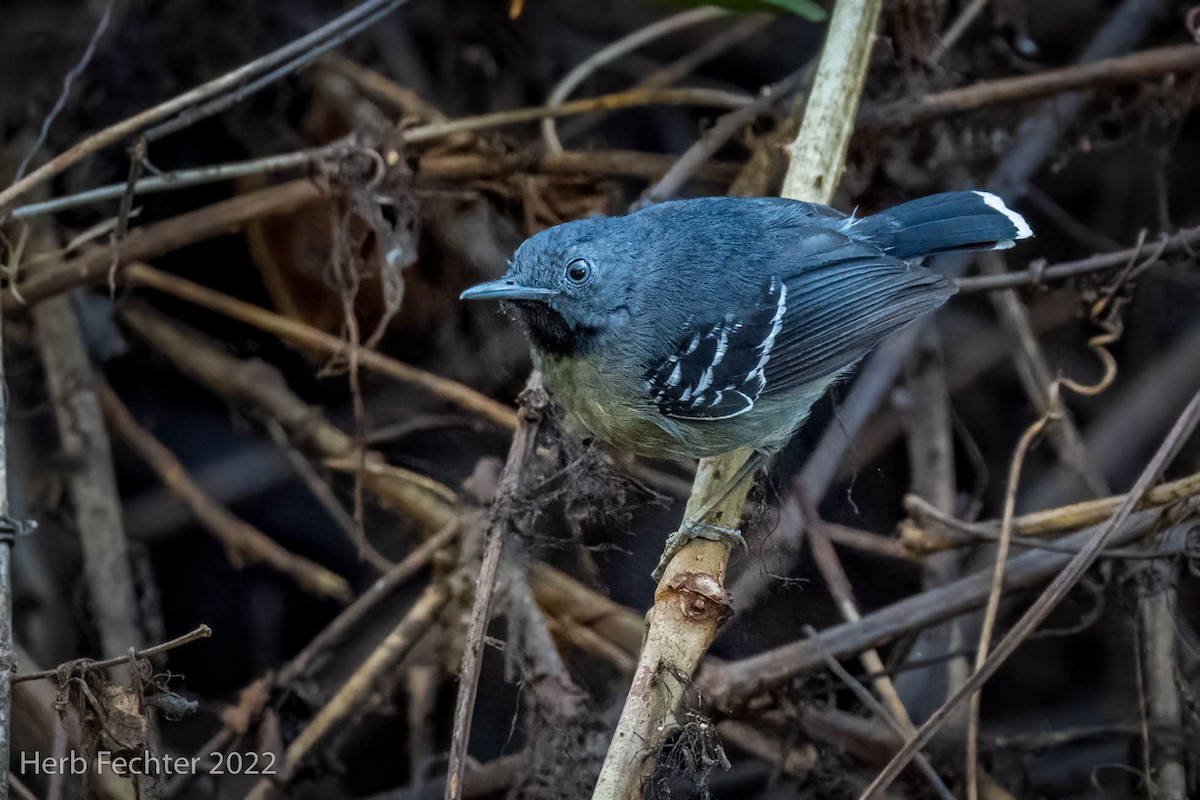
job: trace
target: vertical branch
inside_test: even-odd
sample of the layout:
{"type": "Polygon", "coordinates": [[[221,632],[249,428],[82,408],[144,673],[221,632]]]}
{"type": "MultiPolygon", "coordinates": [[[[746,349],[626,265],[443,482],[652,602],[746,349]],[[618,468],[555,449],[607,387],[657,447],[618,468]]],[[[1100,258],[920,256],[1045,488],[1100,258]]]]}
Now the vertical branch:
{"type": "MultiPolygon", "coordinates": [[[[999,540],[996,547],[991,586],[980,629],[973,670],[979,673],[986,662],[1003,592],[1015,508],[1021,473],[1027,453],[1036,439],[1056,417],[1047,412],[1024,431],[1013,453],[1007,480],[999,540]]],[[[968,696],[965,780],[968,800],[979,800],[977,753],[981,692],[976,691],[968,696]]],[[[1057,391],[1055,387],[1051,397],[1052,408],[1058,406],[1057,391]]]]}
{"type": "Polygon", "coordinates": [[[84,576],[90,607],[105,659],[126,653],[129,647],[141,647],[142,638],[127,539],[123,525],[109,441],[94,387],[94,376],[76,316],[68,295],[60,295],[35,306],[32,311],[37,332],[38,345],[56,418],[61,450],[70,465],[67,487],[84,558],[84,576]]]}
{"type": "Polygon", "coordinates": [[[15,525],[9,516],[9,509],[6,440],[6,418],[8,394],[3,365],[3,317],[0,313],[0,800],[7,800],[9,792],[9,781],[11,710],[11,692],[10,679],[15,672],[16,658],[12,633],[12,604],[10,574],[10,556],[15,533],[15,525]]]}
{"type": "Polygon", "coordinates": [[[828,204],[837,187],[845,165],[845,156],[853,130],[882,0],[839,0],[829,23],[825,48],[822,53],[799,133],[792,144],[790,162],[781,193],[785,198],[828,204]]]}
{"type": "Polygon", "coordinates": [[[1139,583],[1143,593],[1139,602],[1136,622],[1140,630],[1141,652],[1136,655],[1141,660],[1145,686],[1144,716],[1151,733],[1151,759],[1146,768],[1153,781],[1153,795],[1162,800],[1185,800],[1188,787],[1181,724],[1182,707],[1175,655],[1177,600],[1178,563],[1162,561],[1147,567],[1139,583]]]}
{"type": "MultiPolygon", "coordinates": [[[[683,693],[683,679],[690,676],[714,639],[730,605],[724,585],[729,543],[696,539],[681,549],[667,566],[656,591],[655,602],[647,617],[649,626],[641,657],[593,797],[597,800],[624,800],[641,796],[641,788],[652,769],[657,748],[675,728],[674,715],[683,693]]],[[[788,198],[828,204],[840,178],[877,25],[882,0],[839,0],[832,16],[803,123],[791,150],[791,162],[783,193],[788,198]]],[[[748,481],[729,492],[704,521],[695,516],[723,491],[751,454],[745,449],[701,460],[684,516],[685,522],[702,522],[723,527],[738,527],[748,488],[748,481]]]]}
{"type": "MultiPolygon", "coordinates": [[[[1089,458],[1083,437],[1066,407],[1061,404],[1055,410],[1050,388],[1054,378],[1032,326],[1027,308],[1014,289],[1008,289],[988,294],[1003,326],[1015,341],[1013,357],[1021,383],[1038,413],[1044,415],[1054,412],[1059,419],[1048,431],[1050,439],[1063,463],[1077,475],[1083,485],[1092,496],[1104,496],[1112,493],[1103,476],[1089,458]]],[[[1006,271],[1003,258],[994,253],[986,253],[978,260],[984,274],[1001,274],[1006,271]]]]}
{"type": "MultiPolygon", "coordinates": [[[[939,336],[931,328],[923,331],[921,341],[906,367],[907,402],[900,419],[905,430],[911,481],[910,492],[952,518],[955,514],[956,486],[952,417],[939,336]]],[[[962,684],[970,670],[965,657],[957,656],[942,664],[933,664],[901,673],[896,680],[898,690],[920,717],[919,708],[935,706],[962,684]]],[[[921,632],[914,650],[934,659],[944,654],[960,652],[965,638],[964,621],[956,619],[921,632]]],[[[925,589],[946,585],[963,574],[963,553],[952,549],[931,554],[922,561],[922,584],[925,589]]],[[[961,719],[954,722],[961,729],[961,719]]]]}
{"type": "Polygon", "coordinates": [[[860,796],[860,800],[870,800],[881,796],[920,749],[946,720],[956,705],[978,690],[1046,618],[1097,559],[1102,551],[1113,539],[1200,423],[1200,392],[1196,392],[1130,491],[1113,514],[1060,571],[1051,583],[1017,621],[962,688],[947,700],[918,730],[915,737],[910,738],[860,796]]]}
{"type": "Polygon", "coordinates": [[[540,373],[535,371],[531,376],[520,398],[520,422],[514,435],[491,510],[486,536],[486,542],[462,658],[445,794],[446,800],[458,800],[462,795],[467,752],[482,660],[485,635],[491,612],[505,536],[508,531],[513,501],[520,489],[524,471],[533,454],[544,408],[549,401],[542,387],[540,373]]]}
{"type": "MultiPolygon", "coordinates": [[[[723,584],[730,550],[729,542],[695,539],[682,548],[666,567],[655,593],[655,604],[647,614],[648,631],[626,702],[601,770],[592,800],[625,800],[642,797],[642,785],[653,769],[657,748],[677,726],[674,715],[686,689],[684,681],[691,675],[716,635],[720,625],[731,609],[723,584]]],[[[684,515],[685,520],[693,519],[711,497],[720,492],[751,454],[745,449],[701,460],[684,515]]],[[[729,494],[707,519],[712,523],[723,527],[737,526],[749,487],[744,483],[729,494]]]]}

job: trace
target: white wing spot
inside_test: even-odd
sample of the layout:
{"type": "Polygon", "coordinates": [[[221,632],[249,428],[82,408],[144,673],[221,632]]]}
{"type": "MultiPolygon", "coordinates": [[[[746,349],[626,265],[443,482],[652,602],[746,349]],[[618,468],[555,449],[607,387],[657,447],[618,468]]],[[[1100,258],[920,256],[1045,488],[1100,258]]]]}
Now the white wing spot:
{"type": "Polygon", "coordinates": [[[720,364],[724,357],[728,349],[728,340],[729,332],[726,328],[722,327],[714,359],[710,366],[714,367],[720,364]]]}
{"type": "Polygon", "coordinates": [[[773,285],[778,282],[779,292],[776,311],[771,321],[772,327],[770,332],[758,347],[760,354],[757,364],[747,375],[746,381],[755,381],[759,383],[758,393],[765,389],[765,368],[770,358],[772,348],[776,338],[782,327],[782,323],[787,309],[787,286],[776,278],[772,278],[773,285]]]}
{"type": "Polygon", "coordinates": [[[680,382],[682,377],[682,373],[681,371],[682,365],[676,364],[674,369],[671,373],[666,382],[667,386],[672,387],[677,386],[680,382]]]}

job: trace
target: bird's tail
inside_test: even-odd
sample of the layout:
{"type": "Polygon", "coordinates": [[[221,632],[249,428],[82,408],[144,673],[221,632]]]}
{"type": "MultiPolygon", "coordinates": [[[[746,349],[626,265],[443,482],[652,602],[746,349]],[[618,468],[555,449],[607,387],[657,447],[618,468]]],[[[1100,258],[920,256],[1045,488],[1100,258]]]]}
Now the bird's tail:
{"type": "Polygon", "coordinates": [[[905,203],[855,222],[847,232],[854,238],[869,241],[897,258],[910,259],[956,251],[1005,249],[1013,246],[1014,241],[1033,236],[1031,228],[1021,215],[1007,207],[998,195],[981,191],[957,191],[932,195],[905,203]]]}

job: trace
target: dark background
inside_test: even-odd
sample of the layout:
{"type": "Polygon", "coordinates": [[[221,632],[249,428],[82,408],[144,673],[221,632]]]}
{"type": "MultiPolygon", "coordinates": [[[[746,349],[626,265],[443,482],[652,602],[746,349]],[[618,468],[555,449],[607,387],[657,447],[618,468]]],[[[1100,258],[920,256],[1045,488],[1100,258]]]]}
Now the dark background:
{"type": "MultiPolygon", "coordinates": [[[[73,292],[94,365],[145,427],[174,453],[211,497],[294,552],[334,570],[361,592],[377,577],[256,415],[193,382],[121,322],[122,307],[145,303],[215,340],[227,355],[274,364],[291,389],[346,432],[386,432],[374,444],[389,460],[459,490],[483,459],[505,459],[509,435],[419,389],[364,370],[358,383],[364,413],[356,422],[355,386],[343,364],[166,295],[120,285],[73,292]]],[[[1197,735],[1196,581],[1192,563],[1105,559],[1045,624],[1064,633],[1025,644],[983,692],[982,763],[1015,797],[1146,797],[1137,666],[1139,603],[1169,568],[1177,636],[1174,672],[1184,711],[1171,742],[1197,735]],[[1051,744],[1042,734],[1074,731],[1051,744]]],[[[522,336],[491,307],[463,308],[454,300],[465,285],[498,275],[516,243],[543,226],[588,213],[621,213],[649,185],[645,178],[529,169],[485,177],[423,178],[420,161],[431,153],[536,153],[535,124],[485,130],[463,145],[435,142],[405,150],[402,174],[388,184],[395,230],[410,231],[414,259],[403,271],[404,299],[377,346],[388,354],[513,404],[530,368],[522,336]]],[[[214,734],[242,688],[280,666],[334,618],[342,604],[313,596],[268,566],[233,566],[222,548],[126,444],[112,444],[145,644],[209,624],[213,638],[180,648],[155,665],[199,710],[179,721],[157,720],[159,742],[172,753],[191,754],[214,734]]],[[[1038,235],[1003,256],[1008,269],[1078,258],[1200,223],[1196,72],[1097,89],[1061,134],[1017,204],[1038,235]]],[[[604,45],[677,9],[655,3],[530,0],[515,20],[505,3],[413,1],[338,52],[406,87],[450,118],[541,104],[562,75],[604,45]]],[[[344,9],[335,3],[132,2],[116,3],[111,22],[34,164],[93,132],[298,37],[344,9]]],[[[30,314],[19,310],[5,321],[10,489],[15,514],[40,523],[15,549],[13,599],[17,640],[38,668],[101,652],[82,575],[83,557],[64,477],[78,466],[63,458],[30,314]]],[[[1116,382],[1096,398],[1066,396],[1092,467],[1115,494],[1127,490],[1200,381],[1196,262],[1171,255],[1125,286],[1116,382]]],[[[953,87],[1072,64],[1118,4],[1091,0],[993,2],[936,64],[926,56],[963,4],[933,0],[887,0],[862,103],[869,109],[953,87]]],[[[420,797],[419,785],[445,774],[458,651],[470,597],[455,597],[426,643],[305,764],[286,792],[295,797],[420,797]]],[[[599,448],[559,442],[551,450],[537,512],[519,517],[527,549],[640,614],[652,603],[651,567],[682,509],[681,499],[626,483],[599,448]]],[[[1037,415],[1013,365],[1016,346],[985,294],[951,300],[931,325],[945,365],[955,422],[956,514],[998,518],[1013,446],[1037,415]]],[[[588,694],[584,717],[552,736],[513,667],[517,645],[487,653],[470,751],[481,763],[518,752],[528,757],[491,796],[576,797],[589,790],[627,685],[611,663],[561,642],[572,677],[588,694]]],[[[834,206],[867,213],[922,194],[984,183],[1040,103],[1035,100],[947,116],[907,128],[859,129],[834,206]]],[[[242,230],[179,248],[153,266],[343,335],[342,285],[327,274],[331,212],[266,223],[248,237],[242,230]]],[[[337,70],[318,65],[152,146],[149,160],[162,171],[246,159],[321,144],[357,126],[330,87],[337,70]]],[[[92,33],[103,4],[17,0],[0,6],[0,173],[10,176],[92,33]]],[[[911,388],[903,379],[858,440],[820,509],[823,519],[892,536],[915,472],[896,426],[911,388]]],[[[259,752],[284,747],[431,580],[423,573],[372,614],[302,686],[277,686],[234,747],[259,752]]],[[[732,769],[711,774],[712,797],[852,797],[879,766],[797,725],[783,727],[779,746],[816,746],[817,767],[794,775],[731,745],[732,769]]],[[[713,654],[735,660],[840,621],[808,554],[722,633],[713,654]]],[[[816,57],[824,26],[785,13],[684,77],[683,84],[755,93],[816,57]]],[[[711,127],[720,110],[646,106],[558,123],[568,149],[679,155],[711,127]]],[[[1088,348],[1088,301],[1113,281],[1106,276],[1021,291],[1051,373],[1092,383],[1102,371],[1088,348]]],[[[721,20],[676,33],[602,68],[575,93],[582,98],[620,90],[689,53],[731,24],[721,20]]],[[[754,497],[749,551],[735,556],[734,572],[759,569],[780,496],[825,426],[838,423],[827,401],[754,497]]],[[[923,590],[920,564],[840,550],[862,609],[876,608],[923,590]]],[[[761,193],[775,192],[793,103],[782,103],[747,126],[715,156],[734,173],[754,155],[772,155],[761,193]]],[[[1050,508],[1090,497],[1043,437],[1027,460],[1017,510],[1050,508]]],[[[133,227],[143,227],[283,178],[269,177],[140,197],[133,227]]],[[[790,719],[808,705],[869,716],[832,676],[813,673],[768,700],[790,719]]],[[[362,517],[367,539],[386,557],[399,560],[419,542],[418,526],[366,496],[362,517]]],[[[127,178],[129,155],[115,146],[81,163],[45,188],[54,197],[127,178]]],[[[367,233],[353,262],[365,285],[355,304],[364,337],[381,319],[376,231],[367,233]]],[[[1167,3],[1136,49],[1190,42],[1185,3],[1167,3]]],[[[57,214],[49,234],[61,243],[117,213],[114,201],[57,214]]],[[[208,778],[153,790],[182,797],[241,797],[249,784],[208,778]]],[[[354,479],[313,463],[345,509],[354,507],[354,479]]],[[[936,706],[936,689],[908,682],[905,689],[916,717],[936,706]]],[[[684,765],[664,796],[696,796],[696,765],[684,765]]],[[[683,195],[723,194],[729,182],[700,177],[687,183],[683,195]]],[[[1200,456],[1193,442],[1175,459],[1169,477],[1191,474],[1200,456]]],[[[950,741],[938,766],[954,787],[963,761],[950,741]]],[[[896,796],[930,796],[916,773],[895,786],[896,796]]],[[[1021,595],[1001,607],[1001,627],[1030,599],[1021,595]]],[[[1184,746],[1184,762],[1196,790],[1196,748],[1184,746]]],[[[687,481],[685,466],[658,463],[658,473],[687,481]]],[[[895,667],[913,641],[882,652],[895,667]]],[[[991,568],[987,550],[959,569],[991,568]]],[[[397,109],[375,102],[375,114],[395,122],[397,109]]],[[[47,782],[29,778],[37,797],[47,796],[47,782]]]]}

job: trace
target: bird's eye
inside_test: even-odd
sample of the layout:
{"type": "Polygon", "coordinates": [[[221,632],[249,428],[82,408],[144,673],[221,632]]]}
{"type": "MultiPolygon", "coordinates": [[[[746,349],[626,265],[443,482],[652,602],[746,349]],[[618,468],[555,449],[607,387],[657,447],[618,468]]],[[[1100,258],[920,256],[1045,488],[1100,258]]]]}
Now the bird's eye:
{"type": "Polygon", "coordinates": [[[586,282],[591,274],[591,265],[584,259],[573,259],[567,266],[566,276],[569,281],[575,284],[582,284],[586,282]]]}

